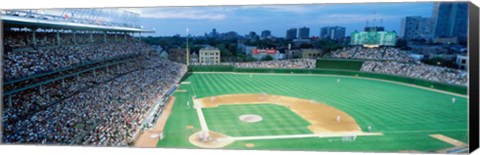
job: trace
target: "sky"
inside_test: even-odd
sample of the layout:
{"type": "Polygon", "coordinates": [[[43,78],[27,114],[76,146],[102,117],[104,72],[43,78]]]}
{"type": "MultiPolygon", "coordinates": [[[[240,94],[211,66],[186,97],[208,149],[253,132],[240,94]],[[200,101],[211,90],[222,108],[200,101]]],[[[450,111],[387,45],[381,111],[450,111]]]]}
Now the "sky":
{"type": "Polygon", "coordinates": [[[376,24],[384,26],[387,31],[395,31],[400,34],[400,27],[401,19],[407,16],[413,16],[432,17],[433,2],[416,2],[414,3],[369,3],[347,4],[321,4],[299,5],[269,5],[235,6],[186,7],[167,7],[145,8],[129,8],[129,10],[140,13],[139,24],[148,30],[154,30],[156,33],[143,34],[149,36],[171,36],[177,34],[184,36],[188,27],[190,34],[196,36],[211,32],[215,27],[217,32],[221,32],[235,31],[241,35],[247,35],[251,30],[259,34],[264,30],[270,30],[273,36],[280,37],[285,37],[287,29],[291,28],[310,27],[310,36],[318,36],[320,32],[320,28],[326,26],[341,26],[346,27],[347,35],[356,30],[361,31],[366,24],[367,19],[372,26],[374,19],[376,24]]]}

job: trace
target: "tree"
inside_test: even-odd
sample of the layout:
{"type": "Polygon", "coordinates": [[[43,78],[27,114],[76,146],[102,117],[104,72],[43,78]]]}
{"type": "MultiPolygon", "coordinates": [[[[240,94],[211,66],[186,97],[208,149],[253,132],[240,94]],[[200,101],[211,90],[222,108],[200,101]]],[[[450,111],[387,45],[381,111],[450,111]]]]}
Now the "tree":
{"type": "Polygon", "coordinates": [[[404,50],[408,50],[409,48],[407,43],[409,43],[404,39],[398,39],[396,43],[396,48],[398,48],[404,50]]]}
{"type": "Polygon", "coordinates": [[[201,46],[193,46],[192,48],[191,46],[190,52],[197,52],[203,47],[201,46]]]}
{"type": "Polygon", "coordinates": [[[262,59],[265,61],[269,61],[273,60],[273,57],[269,55],[268,55],[262,59]]]}
{"type": "Polygon", "coordinates": [[[301,50],[302,49],[306,49],[313,48],[313,45],[312,44],[308,44],[304,43],[300,45],[301,50]]]}
{"type": "Polygon", "coordinates": [[[322,49],[324,53],[325,54],[338,49],[342,47],[335,41],[333,40],[320,40],[319,43],[319,45],[322,49]]]}
{"type": "Polygon", "coordinates": [[[167,40],[163,39],[159,41],[159,44],[163,49],[167,49],[171,47],[171,45],[167,40]]]}
{"type": "Polygon", "coordinates": [[[442,66],[452,68],[456,68],[458,67],[455,63],[454,61],[445,59],[440,57],[437,57],[433,58],[426,60],[423,61],[424,63],[437,66],[442,66]]]}

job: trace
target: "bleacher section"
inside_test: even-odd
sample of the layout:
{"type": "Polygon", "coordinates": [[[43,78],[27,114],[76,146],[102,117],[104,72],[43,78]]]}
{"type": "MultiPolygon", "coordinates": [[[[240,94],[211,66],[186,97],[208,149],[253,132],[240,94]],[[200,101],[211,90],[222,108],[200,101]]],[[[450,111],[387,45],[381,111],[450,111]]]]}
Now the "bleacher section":
{"type": "Polygon", "coordinates": [[[145,121],[153,119],[146,115],[153,105],[158,105],[168,94],[168,90],[176,85],[187,70],[185,65],[165,60],[161,60],[153,48],[125,32],[118,32],[114,30],[105,30],[100,32],[96,30],[77,28],[78,33],[60,33],[64,31],[48,27],[48,31],[31,32],[38,27],[30,25],[29,30],[20,30],[8,22],[4,25],[8,31],[5,44],[3,76],[4,80],[3,88],[3,131],[2,142],[9,144],[13,143],[58,144],[108,146],[125,146],[134,140],[136,134],[143,129],[145,121]]]}

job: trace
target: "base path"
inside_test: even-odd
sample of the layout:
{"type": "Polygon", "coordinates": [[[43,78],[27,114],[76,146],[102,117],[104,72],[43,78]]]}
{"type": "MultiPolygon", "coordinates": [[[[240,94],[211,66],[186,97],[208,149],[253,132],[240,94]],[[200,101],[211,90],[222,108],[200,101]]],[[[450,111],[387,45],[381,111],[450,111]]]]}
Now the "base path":
{"type": "Polygon", "coordinates": [[[452,151],[458,150],[460,151],[465,150],[466,147],[468,151],[468,144],[465,143],[447,136],[440,134],[431,134],[430,136],[437,139],[445,142],[450,144],[454,146],[449,148],[438,150],[435,152],[440,153],[456,153],[454,152],[449,152],[452,151]]]}
{"type": "Polygon", "coordinates": [[[202,131],[201,131],[203,135],[204,136],[208,137],[209,135],[209,130],[203,114],[202,107],[200,103],[199,105],[193,97],[192,96],[193,103],[194,101],[194,106],[196,110],[197,114],[201,127],[202,131]]]}
{"type": "MultiPolygon", "coordinates": [[[[263,94],[236,94],[232,95],[225,95],[209,97],[194,100],[196,105],[199,116],[200,124],[204,123],[206,127],[201,127],[207,129],[206,122],[204,119],[200,108],[214,108],[220,105],[239,104],[264,104],[266,103],[275,104],[288,107],[291,110],[310,123],[310,125],[306,127],[314,134],[282,135],[256,136],[240,137],[233,137],[212,131],[208,130],[208,133],[212,136],[207,140],[201,140],[199,134],[205,131],[198,132],[192,135],[189,139],[192,144],[202,148],[221,148],[230,144],[235,141],[256,140],[279,139],[304,138],[315,137],[321,138],[334,137],[345,137],[368,136],[376,136],[383,135],[383,133],[362,132],[361,128],[351,116],[344,112],[328,105],[313,101],[298,98],[283,96],[263,94]]],[[[252,143],[249,147],[254,147],[252,143]]]]}
{"type": "Polygon", "coordinates": [[[346,113],[331,106],[321,103],[315,101],[291,97],[265,94],[236,94],[234,95],[224,95],[197,99],[197,104],[202,104],[202,108],[209,108],[216,107],[220,105],[235,104],[259,104],[270,103],[289,107],[294,112],[304,119],[308,121],[311,125],[306,128],[310,129],[315,134],[322,134],[334,132],[362,133],[361,129],[354,119],[346,113]],[[340,121],[337,123],[337,117],[340,117],[340,121]]]}
{"type": "Polygon", "coordinates": [[[175,102],[175,97],[171,95],[170,99],[158,120],[157,121],[154,127],[145,131],[135,142],[134,146],[137,147],[156,147],[161,135],[160,134],[162,133],[168,118],[171,112],[173,105],[175,102]]]}

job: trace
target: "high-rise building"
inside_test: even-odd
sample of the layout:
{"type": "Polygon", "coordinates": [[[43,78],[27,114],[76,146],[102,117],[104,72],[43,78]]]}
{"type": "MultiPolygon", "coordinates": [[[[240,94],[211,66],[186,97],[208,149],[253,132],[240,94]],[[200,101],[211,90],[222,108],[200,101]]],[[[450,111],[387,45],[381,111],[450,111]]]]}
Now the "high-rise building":
{"type": "Polygon", "coordinates": [[[261,32],[261,37],[264,38],[271,36],[271,31],[269,30],[265,30],[261,32]]]}
{"type": "Polygon", "coordinates": [[[309,38],[309,34],[310,30],[309,32],[310,29],[306,27],[301,27],[303,28],[299,28],[298,38],[303,39],[307,39],[309,38]]]}
{"type": "Polygon", "coordinates": [[[427,18],[419,16],[410,16],[403,18],[401,22],[400,36],[408,40],[415,39],[431,39],[432,35],[432,29],[433,27],[432,22],[432,18],[427,18]]]}
{"type": "Polygon", "coordinates": [[[346,29],[345,27],[337,26],[330,26],[326,27],[322,27],[320,31],[320,38],[323,39],[339,40],[344,38],[345,37],[345,33],[346,29]]]}
{"type": "Polygon", "coordinates": [[[247,36],[248,39],[258,39],[258,34],[257,36],[256,32],[253,31],[249,32],[249,34],[247,36]]]}
{"type": "Polygon", "coordinates": [[[291,28],[292,29],[288,29],[286,32],[286,38],[287,40],[296,39],[297,37],[296,38],[297,34],[297,29],[295,28],[291,28]]]}
{"type": "Polygon", "coordinates": [[[218,37],[218,33],[217,33],[215,28],[213,28],[211,34],[210,32],[210,36],[216,38],[214,37],[218,37]]]}
{"type": "Polygon", "coordinates": [[[385,31],[385,28],[382,26],[366,26],[364,29],[364,31],[368,32],[371,31],[377,31],[378,32],[385,31]]]}
{"type": "Polygon", "coordinates": [[[468,8],[468,3],[464,2],[435,2],[434,5],[432,18],[433,22],[433,37],[436,38],[453,37],[466,38],[467,34],[468,8]]]}

